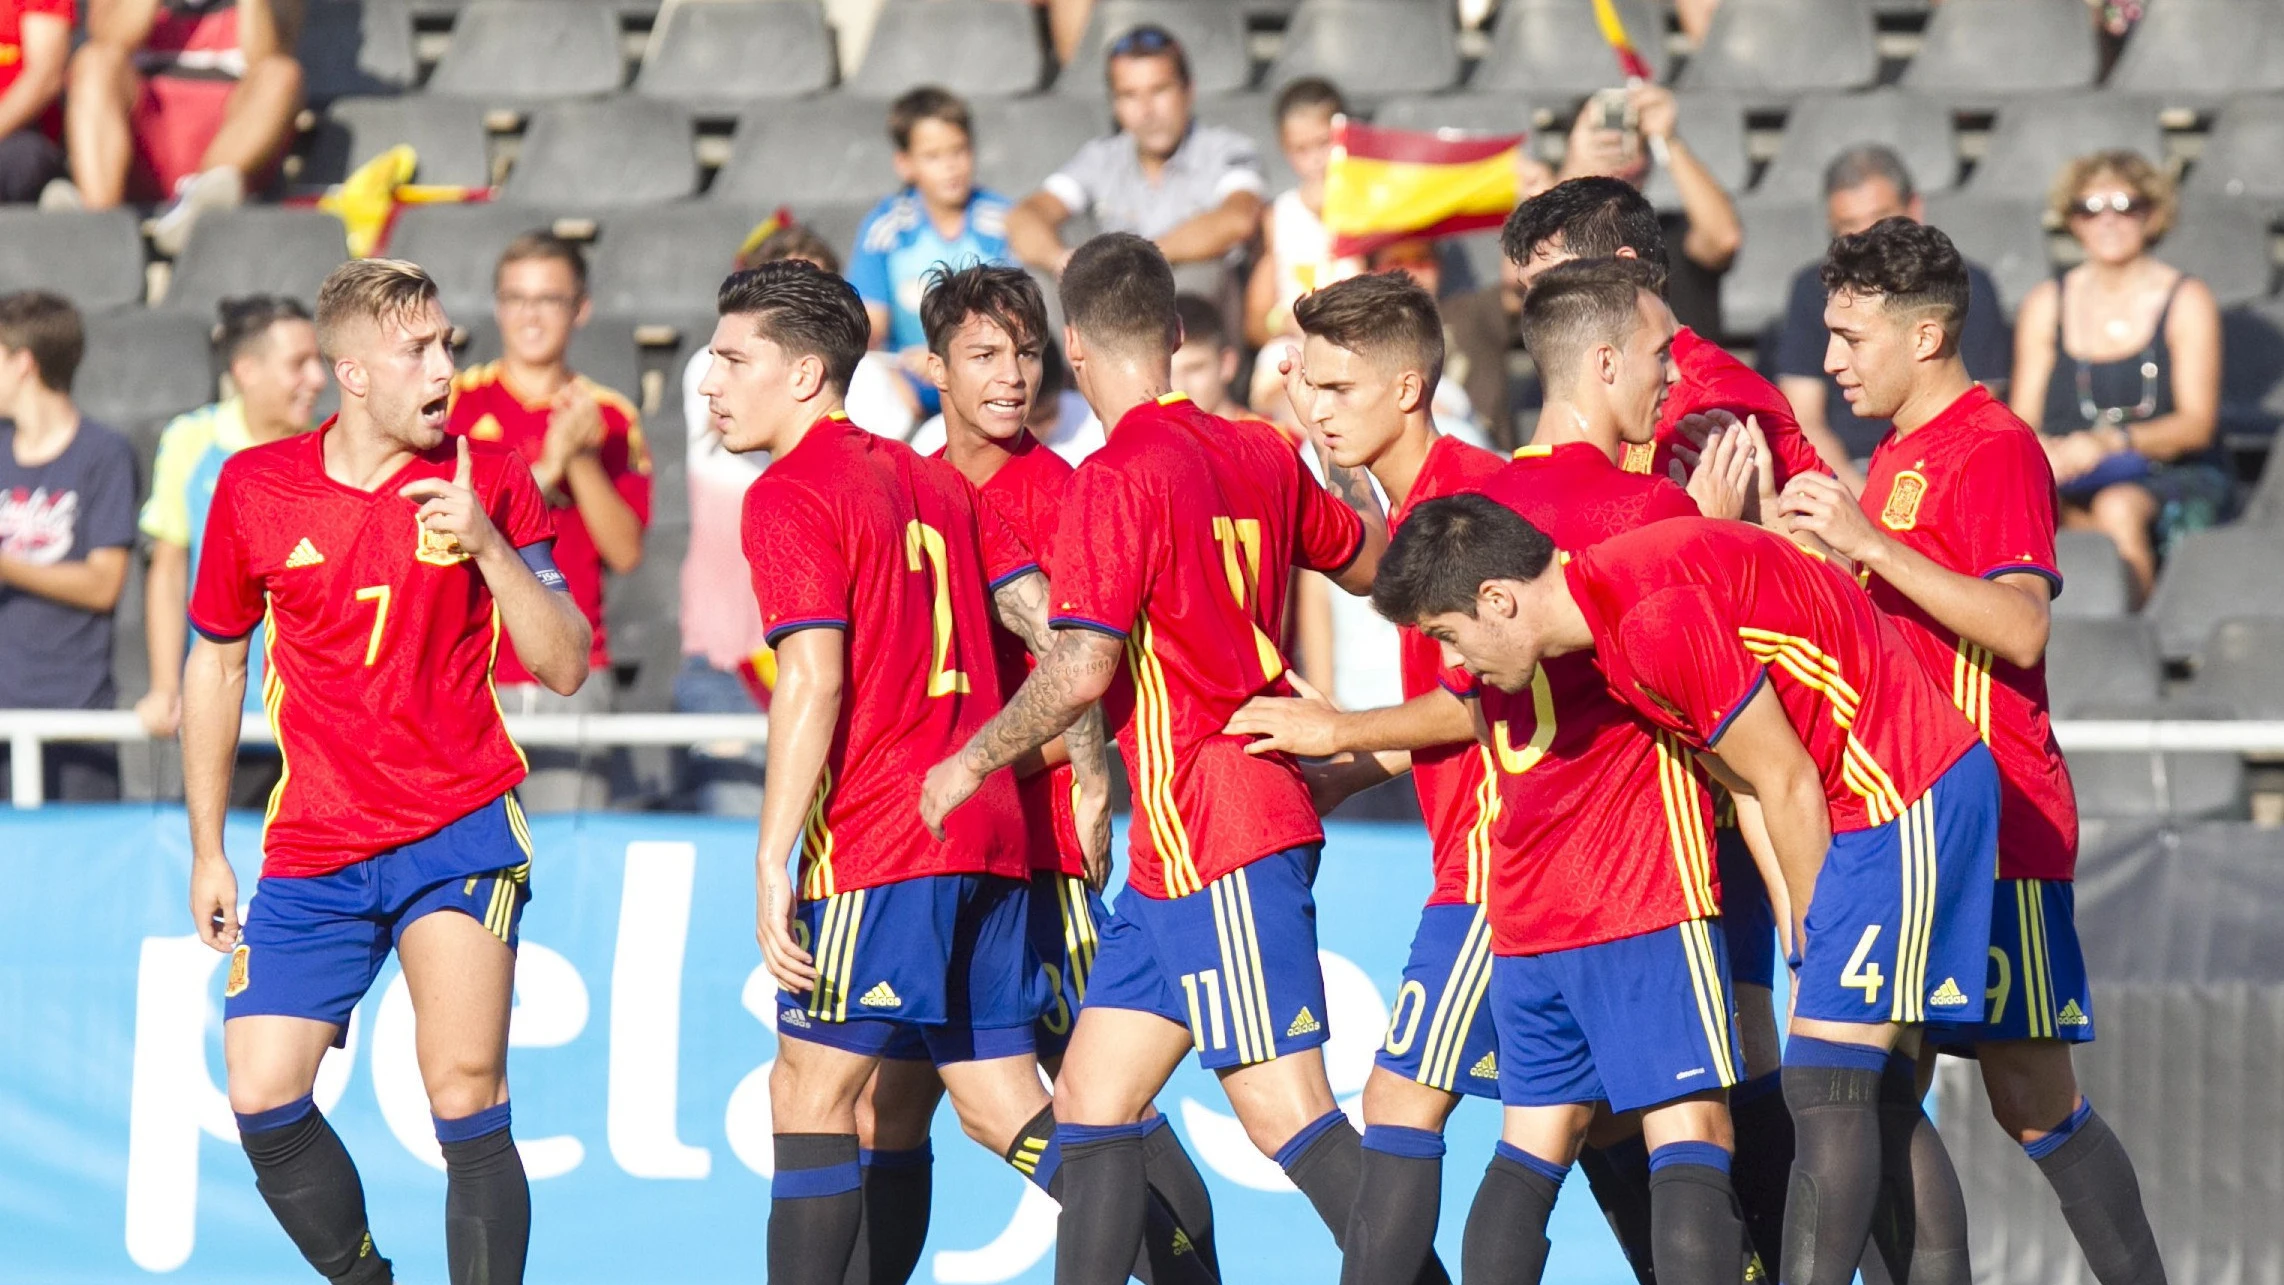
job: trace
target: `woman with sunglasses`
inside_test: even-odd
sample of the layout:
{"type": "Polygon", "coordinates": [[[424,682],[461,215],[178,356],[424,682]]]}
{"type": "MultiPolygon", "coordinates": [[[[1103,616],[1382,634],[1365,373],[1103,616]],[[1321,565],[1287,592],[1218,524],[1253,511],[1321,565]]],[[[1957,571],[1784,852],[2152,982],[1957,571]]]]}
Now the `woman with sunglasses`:
{"type": "Polygon", "coordinates": [[[2051,211],[2084,249],[2084,261],[2031,291],[2019,313],[2010,407],[2044,437],[2061,497],[2065,527],[2100,530],[2112,540],[2132,575],[2135,604],[2148,597],[2162,552],[2180,535],[2222,521],[2233,497],[2233,479],[2216,440],[2221,358],[2221,318],[2209,287],[2150,253],[2176,213],[2171,182],[2151,163],[2133,151],[2109,151],[2080,158],[2065,168],[2054,189],[2051,211]]]}

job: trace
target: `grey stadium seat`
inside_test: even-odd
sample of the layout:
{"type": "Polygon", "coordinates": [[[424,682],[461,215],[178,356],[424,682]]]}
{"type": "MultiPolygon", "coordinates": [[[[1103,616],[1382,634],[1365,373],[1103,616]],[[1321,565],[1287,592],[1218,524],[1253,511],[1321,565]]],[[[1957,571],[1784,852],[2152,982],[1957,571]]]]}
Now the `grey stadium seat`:
{"type": "Polygon", "coordinates": [[[2183,201],[2175,223],[2158,250],[2167,262],[2207,283],[2222,308],[2248,303],[2270,295],[2274,270],[2271,262],[2267,214],[2254,205],[2215,199],[2183,201]]]}
{"type": "Polygon", "coordinates": [[[618,89],[624,77],[617,16],[611,10],[595,5],[549,0],[475,0],[460,13],[450,43],[426,87],[427,92],[506,106],[606,94],[618,89]]]}
{"type": "Polygon", "coordinates": [[[464,325],[493,313],[493,283],[497,257],[509,242],[522,233],[550,228],[554,214],[515,204],[485,204],[412,206],[400,213],[386,250],[389,255],[419,263],[437,280],[448,319],[464,325]]]}
{"type": "Polygon", "coordinates": [[[2248,813],[2243,761],[2238,755],[2225,753],[2151,753],[2127,751],[2081,751],[2066,756],[2081,817],[2092,819],[2243,819],[2248,813]]]}
{"type": "Polygon", "coordinates": [[[2134,616],[2103,619],[2059,617],[2054,620],[2046,654],[2047,685],[2054,715],[2059,718],[2145,716],[2153,710],[2162,695],[2162,662],[2154,626],[2134,616]]]}
{"type": "Polygon", "coordinates": [[[2284,89],[2284,9],[2271,0],[2157,0],[2136,25],[2105,83],[2112,91],[2154,96],[2170,106],[2210,104],[2238,94],[2284,89]]]}
{"type": "MultiPolygon", "coordinates": [[[[1566,0],[1505,0],[1490,36],[1490,48],[1468,79],[1473,90],[1535,94],[1582,94],[1624,84],[1624,74],[1598,26],[1591,6],[1566,0]]],[[[1619,0],[1617,10],[1636,48],[1661,82],[1667,75],[1669,60],[1665,46],[1662,8],[1645,0],[1619,0]]]]}
{"type": "Polygon", "coordinates": [[[303,70],[306,99],[315,105],[346,97],[400,92],[414,84],[418,69],[411,12],[396,0],[317,0],[306,8],[297,54],[303,70]]]}
{"type": "Polygon", "coordinates": [[[123,207],[99,212],[43,213],[29,206],[0,207],[0,294],[36,289],[51,291],[71,299],[84,313],[140,304],[145,290],[143,245],[134,211],[123,207]]]}
{"type": "MultiPolygon", "coordinates": [[[[2284,422],[2284,301],[2268,298],[2246,306],[2226,309],[2221,314],[2223,349],[2219,428],[2224,438],[2267,442],[2284,422]]],[[[2274,466],[2284,453],[2270,450],[2259,488],[2248,502],[2244,516],[2249,520],[2275,521],[2284,517],[2284,477],[2274,466]]]]}
{"type": "Polygon", "coordinates": [[[1197,93],[1205,96],[1245,91],[1251,72],[1244,14],[1226,0],[1097,0],[1075,56],[1055,80],[1056,93],[1090,99],[1103,99],[1107,96],[1106,65],[1109,46],[1136,26],[1153,25],[1164,28],[1183,45],[1197,93]]]}
{"type": "Polygon", "coordinates": [[[1681,88],[1726,90],[1746,94],[1757,101],[1782,102],[1814,91],[1851,89],[1871,85],[1878,72],[1874,17],[1867,0],[1723,0],[1701,49],[1690,61],[1677,82],[1681,88]]]}
{"type": "Polygon", "coordinates": [[[2042,202],[2035,200],[1996,200],[1954,193],[1931,196],[1926,203],[1925,220],[1951,237],[1964,256],[1982,266],[1992,275],[2007,314],[2012,315],[2032,288],[2051,276],[2052,266],[2042,219],[2042,202]]]}
{"type": "Polygon", "coordinates": [[[538,110],[523,138],[520,155],[501,192],[502,199],[521,204],[586,209],[662,203],[689,196],[698,189],[698,167],[693,144],[693,124],[687,112],[678,104],[629,95],[609,99],[557,104],[538,110]]]}
{"type": "Polygon", "coordinates": [[[2130,580],[2128,570],[2110,538],[2095,531],[2061,531],[2056,534],[2057,566],[2065,582],[2061,595],[2054,599],[2052,611],[2055,617],[2102,619],[2126,616],[2130,610],[2130,580]]]}
{"type": "Polygon", "coordinates": [[[815,201],[798,204],[792,209],[797,222],[812,230],[831,247],[845,268],[852,258],[857,234],[864,217],[876,203],[872,200],[827,202],[815,201]]]}
{"type": "Polygon", "coordinates": [[[2063,166],[2077,157],[2099,150],[2126,149],[2140,152],[2153,163],[2162,164],[2166,154],[2155,101],[2112,91],[2099,93],[2049,95],[2018,99],[2001,109],[1984,155],[1966,185],[1977,196],[2043,201],[2063,166]]]}
{"type": "Polygon", "coordinates": [[[1020,200],[1072,157],[1082,144],[1113,129],[1106,104],[1071,100],[1056,94],[1012,99],[984,100],[972,105],[977,183],[1011,200],[1020,200]]]}
{"type": "Polygon", "coordinates": [[[2284,94],[2238,97],[2221,109],[2188,177],[2184,192],[2190,196],[2211,196],[2257,201],[2270,210],[2284,210],[2284,166],[2277,165],[2277,158],[2284,155],[2284,94]]]}
{"type": "MultiPolygon", "coordinates": [[[[2265,459],[2259,479],[2245,503],[2241,518],[2245,523],[2272,526],[2284,525],[2284,452],[2271,447],[2265,459]]],[[[2272,302],[2267,307],[2273,334],[2279,336],[2270,352],[2284,352],[2284,314],[2284,307],[2272,302]]],[[[2284,357],[2274,357],[2275,364],[2263,375],[2263,382],[2268,385],[2272,399],[2277,399],[2277,390],[2284,385],[2284,357]]],[[[2227,379],[2224,373],[2224,416],[2226,412],[2227,379]]],[[[2284,406],[2277,406],[2277,411],[2284,414],[2284,406]]]]}
{"type": "Polygon", "coordinates": [[[1771,201],[1749,198],[1737,204],[1744,231],[1743,244],[1721,287],[1722,330],[1729,335],[1755,335],[1785,314],[1791,280],[1803,265],[1822,259],[1830,240],[1826,214],[1821,202],[1771,201]]]}
{"type": "Polygon", "coordinates": [[[2213,630],[2222,620],[2239,617],[2284,617],[2284,531],[2240,524],[2191,533],[2179,542],[2162,570],[2145,614],[2157,623],[2164,652],[2168,659],[2191,659],[2199,655],[2213,630]]]}
{"type": "Polygon", "coordinates": [[[198,221],[178,262],[163,305],[167,309],[209,318],[221,298],[252,293],[288,294],[312,308],[322,280],[347,257],[345,232],[339,218],[314,209],[251,206],[211,212],[198,221]]]}
{"type": "Polygon", "coordinates": [[[335,183],[355,168],[397,144],[411,145],[419,159],[414,181],[425,184],[484,186],[492,182],[483,106],[466,101],[425,95],[405,95],[388,97],[348,98],[333,102],[318,126],[302,176],[306,182],[335,183]]]}
{"type": "Polygon", "coordinates": [[[174,416],[212,401],[216,386],[209,330],[212,318],[174,312],[131,310],[86,318],[86,352],[73,386],[74,398],[84,415],[131,435],[147,467],[157,430],[174,416]]]}
{"type": "Polygon", "coordinates": [[[1459,79],[1460,65],[1452,14],[1444,7],[1371,0],[1306,0],[1296,12],[1264,83],[1273,90],[1303,75],[1328,77],[1356,100],[1366,103],[1391,95],[1432,92],[1452,86],[1459,79]]]}
{"type": "Polygon", "coordinates": [[[837,75],[833,41],[818,0],[679,0],[666,6],[632,88],[637,94],[684,103],[695,108],[804,96],[829,88],[837,75]]]}
{"type": "Polygon", "coordinates": [[[804,100],[748,110],[740,119],[731,155],[709,190],[709,197],[747,204],[790,202],[876,200],[899,187],[892,160],[893,149],[885,128],[885,112],[877,105],[834,100],[804,100]]]}
{"type": "MultiPolygon", "coordinates": [[[[597,316],[575,333],[566,356],[567,363],[580,374],[638,404],[642,398],[639,349],[634,337],[634,323],[627,319],[597,316]]],[[[502,351],[496,321],[489,314],[455,319],[466,335],[466,342],[458,357],[462,368],[497,359],[502,351]]]]}
{"type": "Polygon", "coordinates": [[[1297,180],[1284,158],[1273,117],[1274,107],[1273,95],[1265,92],[1199,100],[1196,109],[1197,120],[1237,131],[1253,140],[1266,178],[1265,198],[1295,186],[1297,180]]]}
{"type": "Polygon", "coordinates": [[[1450,130],[1466,133],[1529,133],[1540,136],[1556,128],[1567,129],[1567,120],[1554,127],[1551,115],[1543,128],[1538,115],[1557,102],[1566,107],[1573,103],[1569,96],[1549,101],[1518,93],[1468,91],[1463,93],[1404,96],[1386,101],[1373,116],[1374,123],[1394,128],[1424,131],[1450,130]]]}
{"type": "Polygon", "coordinates": [[[1788,114],[1776,157],[1753,192],[1758,197],[1822,200],[1825,169],[1845,150],[1867,144],[1883,144],[1896,152],[1910,173],[1915,187],[1923,193],[1941,192],[1954,186],[1958,168],[1955,133],[1949,111],[1934,100],[1920,95],[1881,90],[1863,94],[1817,95],[1796,102],[1788,114]]]}
{"type": "Polygon", "coordinates": [[[755,225],[770,212],[763,206],[742,207],[728,202],[701,201],[662,207],[614,222],[592,253],[590,291],[597,313],[627,316],[643,322],[670,322],[709,311],[718,286],[730,270],[736,250],[755,225]]]}
{"type": "Polygon", "coordinates": [[[1047,61],[1031,8],[998,0],[889,0],[881,9],[860,67],[846,84],[846,93],[864,98],[890,99],[920,85],[937,85],[968,98],[1017,95],[1037,90],[1045,80],[1047,61]]]}
{"type": "Polygon", "coordinates": [[[1954,103],[1981,104],[2001,102],[2012,94],[2080,89],[2093,85],[2099,70],[2097,37],[2083,0],[1949,0],[1934,9],[1923,35],[1921,48],[1901,77],[1902,87],[1954,103]]]}
{"type": "Polygon", "coordinates": [[[2182,698],[2202,710],[2242,719],[2284,719],[2284,619],[2230,619],[2218,625],[2206,645],[2198,670],[2182,698]]]}

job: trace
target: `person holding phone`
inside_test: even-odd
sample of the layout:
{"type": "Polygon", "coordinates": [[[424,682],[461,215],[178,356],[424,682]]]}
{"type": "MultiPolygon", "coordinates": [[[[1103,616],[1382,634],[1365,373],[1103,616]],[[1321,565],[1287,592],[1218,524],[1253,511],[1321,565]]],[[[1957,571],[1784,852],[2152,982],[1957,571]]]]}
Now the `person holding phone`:
{"type": "Polygon", "coordinates": [[[1659,217],[1672,265],[1666,295],[1679,323],[1701,333],[1721,334],[1719,284],[1742,244],[1742,229],[1730,195],[1680,134],[1678,100],[1663,86],[1638,84],[1599,91],[1588,100],[1573,123],[1558,180],[1595,176],[1616,178],[1643,189],[1659,169],[1668,175],[1679,198],[1680,209],[1661,209],[1659,217]]]}

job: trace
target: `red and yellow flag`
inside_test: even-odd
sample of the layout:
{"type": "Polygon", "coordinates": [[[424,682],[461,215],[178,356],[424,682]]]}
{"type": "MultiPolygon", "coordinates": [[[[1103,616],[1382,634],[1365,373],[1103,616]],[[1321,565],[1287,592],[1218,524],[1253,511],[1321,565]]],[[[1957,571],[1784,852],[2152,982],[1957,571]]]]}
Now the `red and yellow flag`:
{"type": "Polygon", "coordinates": [[[1601,34],[1616,56],[1623,74],[1630,81],[1650,82],[1655,80],[1654,71],[1632,42],[1616,6],[1616,0],[1592,0],[1595,15],[1601,34]]]}
{"type": "Polygon", "coordinates": [[[1333,148],[1326,178],[1323,220],[1332,237],[1335,257],[1361,256],[1400,240],[1449,236],[1498,227],[1518,201],[1520,186],[1517,165],[1527,134],[1451,136],[1375,127],[1344,117],[1335,120],[1333,148]]]}

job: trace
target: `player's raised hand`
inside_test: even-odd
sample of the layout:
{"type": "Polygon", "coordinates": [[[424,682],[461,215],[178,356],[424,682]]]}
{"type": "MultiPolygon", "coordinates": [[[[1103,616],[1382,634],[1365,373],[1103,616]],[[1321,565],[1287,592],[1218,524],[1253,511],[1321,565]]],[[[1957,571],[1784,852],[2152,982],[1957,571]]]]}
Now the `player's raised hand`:
{"type": "Polygon", "coordinates": [[[1112,868],[1111,837],[1111,805],[1106,793],[1100,799],[1091,797],[1091,792],[1083,790],[1074,798],[1073,816],[1083,860],[1086,880],[1090,888],[1099,893],[1105,888],[1112,868]]]}
{"type": "Polygon", "coordinates": [[[1304,757],[1326,757],[1340,750],[1337,738],[1341,710],[1294,672],[1286,674],[1298,697],[1257,696],[1251,699],[1234,714],[1224,730],[1226,734],[1257,737],[1244,747],[1249,754],[1283,752],[1304,757]]]}
{"type": "Polygon", "coordinates": [[[1882,539],[1853,495],[1836,479],[1820,474],[1805,473],[1790,480],[1778,501],[1779,511],[1791,532],[1810,534],[1841,555],[1860,563],[1882,539]]]}
{"type": "Polygon", "coordinates": [[[225,858],[215,857],[193,859],[190,886],[190,909],[199,939],[217,952],[229,953],[236,945],[240,934],[236,880],[233,869],[225,858]]]}
{"type": "Polygon", "coordinates": [[[1740,427],[1717,427],[1709,432],[1703,448],[1689,472],[1685,486],[1704,516],[1731,519],[1742,517],[1753,487],[1754,450],[1751,439],[1740,427]]]}
{"type": "Polygon", "coordinates": [[[944,838],[944,821],[950,812],[973,795],[980,786],[981,778],[966,767],[959,754],[940,762],[930,769],[924,778],[920,806],[923,823],[934,837],[940,841],[944,838]]]}
{"type": "Polygon", "coordinates": [[[784,862],[764,856],[757,862],[757,939],[772,977],[787,991],[798,994],[813,990],[817,975],[811,955],[799,943],[794,932],[795,895],[784,862]]]}
{"type": "Polygon", "coordinates": [[[1309,419],[1307,412],[1306,382],[1303,374],[1299,345],[1288,342],[1284,346],[1282,355],[1278,359],[1277,366],[1295,424],[1300,426],[1312,443],[1316,440],[1314,434],[1308,431],[1309,419]]]}
{"type": "Polygon", "coordinates": [[[575,380],[561,387],[552,399],[544,449],[560,463],[576,455],[599,450],[605,437],[605,426],[600,405],[585,385],[575,380]]]}
{"type": "Polygon", "coordinates": [[[1747,416],[1742,429],[1753,451],[1754,486],[1744,519],[1774,530],[1781,525],[1779,510],[1779,489],[1776,483],[1776,456],[1755,416],[1747,416]]]}
{"type": "Polygon", "coordinates": [[[472,482],[472,465],[468,438],[458,436],[455,474],[450,480],[420,477],[400,488],[399,495],[418,504],[417,520],[424,529],[446,535],[456,541],[459,551],[472,558],[483,555],[497,538],[496,529],[474,493],[472,482]]]}

